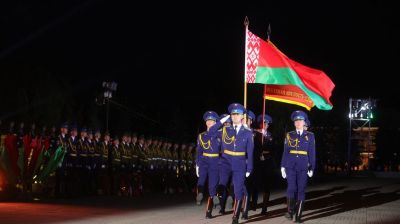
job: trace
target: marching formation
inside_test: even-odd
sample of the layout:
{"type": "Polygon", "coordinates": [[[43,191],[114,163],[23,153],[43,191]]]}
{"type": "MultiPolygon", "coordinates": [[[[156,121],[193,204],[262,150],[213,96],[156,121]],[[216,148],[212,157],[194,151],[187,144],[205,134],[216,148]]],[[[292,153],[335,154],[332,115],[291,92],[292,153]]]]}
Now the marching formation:
{"type": "Polygon", "coordinates": [[[196,180],[194,167],[195,143],[177,142],[162,138],[140,135],[133,133],[126,132],[120,136],[115,135],[111,138],[110,133],[84,127],[78,129],[77,125],[64,123],[59,128],[59,133],[54,126],[49,132],[44,128],[41,132],[36,130],[34,124],[27,133],[22,122],[17,132],[11,122],[9,130],[1,132],[0,159],[0,170],[4,170],[8,186],[16,186],[19,195],[29,196],[33,192],[39,192],[32,189],[33,185],[42,188],[41,192],[44,196],[59,197],[73,197],[98,195],[140,196],[149,193],[161,192],[167,194],[173,194],[181,192],[193,192],[195,188],[194,184],[196,180]]]}
{"type": "MultiPolygon", "coordinates": [[[[198,178],[196,202],[199,206],[205,198],[206,204],[206,218],[212,218],[213,208],[219,207],[219,214],[224,215],[226,211],[226,206],[231,207],[233,211],[232,224],[239,223],[240,214],[242,214],[241,219],[245,220],[249,219],[248,214],[249,209],[257,210],[258,193],[262,193],[261,215],[266,215],[274,173],[277,164],[276,160],[275,145],[272,135],[268,128],[272,121],[272,117],[266,114],[256,117],[254,113],[238,103],[234,103],[228,106],[228,114],[223,114],[220,118],[215,111],[207,111],[203,117],[207,130],[198,135],[196,151],[196,174],[198,178]],[[206,198],[206,190],[209,190],[206,198]]],[[[295,130],[286,134],[280,168],[282,177],[287,180],[287,207],[288,211],[284,216],[296,223],[301,223],[301,216],[304,208],[305,194],[308,177],[312,178],[315,167],[315,138],[312,132],[307,131],[309,120],[306,113],[302,111],[294,111],[291,116],[295,130]]]]}

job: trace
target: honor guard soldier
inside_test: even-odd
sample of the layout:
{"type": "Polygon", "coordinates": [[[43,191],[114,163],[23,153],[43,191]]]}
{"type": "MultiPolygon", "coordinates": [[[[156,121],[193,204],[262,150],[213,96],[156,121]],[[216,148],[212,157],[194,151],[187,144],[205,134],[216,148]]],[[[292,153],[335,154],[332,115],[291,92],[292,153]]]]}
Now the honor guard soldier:
{"type": "Polygon", "coordinates": [[[55,148],[53,152],[54,154],[55,149],[56,149],[61,146],[66,153],[65,158],[60,168],[56,170],[56,179],[55,194],[59,196],[62,194],[65,194],[66,180],[67,164],[68,156],[68,128],[69,128],[67,123],[63,123],[60,127],[60,134],[59,134],[55,143],[55,148]]]}
{"type": "Polygon", "coordinates": [[[249,128],[242,126],[242,119],[244,118],[245,108],[240,103],[233,103],[228,108],[232,121],[232,126],[227,126],[222,128],[222,132],[218,132],[218,130],[228,117],[224,118],[214,126],[210,128],[210,132],[217,135],[221,138],[221,146],[220,179],[219,183],[226,186],[230,176],[232,177],[235,198],[232,224],[237,224],[239,217],[243,199],[247,196],[247,191],[245,185],[245,179],[250,176],[250,175],[253,170],[253,149],[254,145],[252,132],[249,128]]]}
{"type": "Polygon", "coordinates": [[[87,156],[88,154],[87,160],[86,169],[88,173],[88,178],[84,181],[87,182],[88,187],[88,191],[87,192],[91,195],[95,194],[96,190],[95,171],[94,172],[95,166],[95,149],[94,134],[92,129],[88,129],[88,134],[86,143],[88,151],[87,152],[87,156]]]}
{"type": "Polygon", "coordinates": [[[110,183],[109,166],[110,151],[111,145],[110,138],[110,134],[107,130],[104,135],[104,139],[101,143],[100,147],[101,151],[101,156],[99,168],[100,168],[99,173],[101,181],[101,185],[102,193],[109,195],[111,194],[111,187],[110,183]]]}
{"type": "Polygon", "coordinates": [[[145,143],[145,137],[142,133],[142,135],[140,135],[138,139],[137,150],[139,154],[139,168],[138,170],[140,174],[140,188],[141,194],[145,193],[145,191],[148,191],[148,180],[145,178],[144,177],[146,176],[149,164],[148,157],[148,153],[146,149],[147,149],[145,143]]]}
{"type": "MultiPolygon", "coordinates": [[[[219,214],[223,215],[224,213],[225,215],[225,208],[227,203],[231,208],[233,207],[234,199],[234,193],[232,179],[230,176],[227,181],[224,185],[219,183],[218,187],[217,188],[217,193],[219,198],[220,206],[219,214]]],[[[227,127],[231,126],[232,121],[229,114],[223,114],[220,116],[220,120],[226,117],[228,119],[224,119],[223,126],[223,127],[227,127]]]]}
{"type": "Polygon", "coordinates": [[[137,147],[138,143],[137,142],[137,135],[136,133],[132,133],[131,138],[131,153],[132,163],[132,167],[135,173],[136,173],[138,166],[139,153],[137,147]]]}
{"type": "Polygon", "coordinates": [[[129,195],[129,189],[131,188],[130,181],[131,161],[132,160],[130,152],[130,146],[128,142],[128,135],[129,137],[131,133],[125,132],[122,137],[122,141],[120,145],[121,153],[121,186],[122,194],[126,196],[129,195]]]}
{"type": "Polygon", "coordinates": [[[82,188],[80,188],[81,194],[87,194],[88,192],[88,185],[87,181],[89,176],[89,170],[87,169],[88,163],[88,152],[87,135],[88,131],[86,127],[82,127],[80,130],[80,136],[78,142],[78,161],[76,165],[77,172],[79,175],[78,181],[79,185],[82,185],[82,188]]]}
{"type": "Polygon", "coordinates": [[[251,125],[255,122],[256,118],[255,114],[250,110],[246,110],[247,118],[246,123],[247,127],[251,129],[251,125]]]}
{"type": "Polygon", "coordinates": [[[101,133],[99,129],[95,129],[94,132],[94,146],[93,165],[93,169],[95,180],[95,184],[96,188],[95,191],[97,195],[99,195],[103,194],[101,187],[101,181],[100,177],[101,167],[101,133]]]}
{"type": "Polygon", "coordinates": [[[300,111],[294,111],[291,115],[291,119],[294,123],[296,130],[287,133],[285,138],[284,147],[281,163],[281,169],[282,177],[287,179],[287,200],[288,212],[284,215],[289,219],[293,219],[293,215],[296,223],[301,223],[301,217],[304,206],[306,186],[307,186],[307,176],[312,178],[315,167],[315,142],[314,133],[304,130],[305,121],[308,120],[306,112],[300,111]],[[296,197],[295,192],[297,192],[297,202],[295,201],[296,197]]]}
{"type": "Polygon", "coordinates": [[[219,162],[221,140],[215,135],[208,133],[209,129],[214,125],[218,119],[218,114],[213,111],[207,111],[203,116],[207,129],[207,131],[200,133],[197,140],[197,144],[196,151],[197,149],[196,166],[196,174],[198,178],[197,187],[197,194],[196,201],[199,206],[203,198],[204,193],[204,189],[207,178],[208,178],[208,188],[209,196],[207,202],[206,214],[206,218],[212,218],[212,214],[213,204],[219,204],[216,190],[219,178],[219,168],[218,170],[219,162]]]}
{"type": "Polygon", "coordinates": [[[304,130],[308,131],[307,130],[309,129],[311,124],[309,119],[307,119],[306,121],[305,119],[304,130]]]}
{"type": "Polygon", "coordinates": [[[99,170],[100,166],[101,156],[101,133],[99,129],[95,129],[94,134],[94,145],[95,149],[94,158],[94,164],[96,169],[95,169],[96,171],[99,170]]]}
{"type": "MultiPolygon", "coordinates": [[[[245,182],[246,186],[247,194],[244,199],[243,202],[244,203],[243,208],[242,219],[247,220],[248,218],[248,214],[249,206],[251,202],[255,203],[257,206],[257,197],[255,197],[251,198],[253,192],[256,190],[255,179],[254,173],[257,171],[255,169],[254,172],[247,178],[245,182]]],[[[246,110],[247,117],[246,121],[244,118],[242,123],[244,123],[247,127],[253,131],[251,128],[252,123],[256,120],[256,117],[254,113],[250,110],[246,110]]],[[[254,155],[253,158],[254,160],[254,155]]]]}
{"type": "Polygon", "coordinates": [[[70,137],[68,138],[67,151],[67,155],[66,153],[67,158],[66,169],[67,169],[66,180],[66,193],[72,195],[72,196],[76,196],[77,190],[76,182],[79,181],[79,174],[77,169],[79,162],[79,153],[77,148],[78,144],[78,139],[77,134],[78,134],[76,125],[71,125],[70,137]]]}
{"type": "Polygon", "coordinates": [[[121,195],[120,186],[120,181],[121,155],[121,147],[118,145],[120,144],[118,136],[114,136],[113,142],[111,150],[111,154],[112,174],[112,181],[113,191],[112,189],[113,194],[115,194],[119,196],[121,195]]]}
{"type": "MultiPolygon", "coordinates": [[[[273,157],[274,150],[273,139],[271,133],[268,129],[270,124],[272,123],[272,119],[268,114],[263,115],[259,115],[257,118],[257,122],[259,126],[259,129],[255,129],[254,150],[255,171],[254,173],[255,179],[256,189],[253,193],[253,198],[258,198],[258,192],[263,192],[263,198],[261,215],[265,215],[267,212],[267,207],[270,196],[271,183],[273,179],[274,169],[274,155],[273,157]]],[[[252,206],[257,205],[257,201],[254,201],[252,206]]]]}
{"type": "Polygon", "coordinates": [[[141,191],[141,177],[139,172],[138,171],[139,157],[140,153],[138,150],[138,142],[137,135],[136,133],[132,133],[131,138],[131,142],[130,146],[131,150],[131,155],[132,161],[131,159],[132,175],[132,183],[133,187],[132,192],[132,196],[139,196],[141,191]]]}

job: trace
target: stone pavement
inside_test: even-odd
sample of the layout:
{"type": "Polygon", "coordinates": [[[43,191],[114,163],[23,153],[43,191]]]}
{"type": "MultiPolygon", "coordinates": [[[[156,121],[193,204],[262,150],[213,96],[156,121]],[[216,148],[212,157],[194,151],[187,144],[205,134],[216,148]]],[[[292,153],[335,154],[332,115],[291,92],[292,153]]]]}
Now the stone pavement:
{"type": "MultiPolygon", "coordinates": [[[[206,205],[196,206],[194,200],[194,196],[181,194],[173,196],[159,195],[153,197],[136,199],[115,197],[97,197],[78,199],[55,199],[30,202],[0,202],[0,224],[33,223],[56,223],[109,224],[157,224],[161,223],[186,224],[208,223],[210,224],[231,223],[231,211],[226,215],[216,217],[210,220],[204,219],[206,205]]],[[[337,178],[330,181],[309,184],[303,216],[304,223],[327,224],[342,223],[361,224],[379,224],[400,223],[400,179],[364,178],[337,178]]],[[[282,217],[286,210],[285,199],[285,193],[283,189],[272,191],[271,204],[267,216],[259,216],[260,209],[249,212],[249,221],[240,220],[240,223],[294,223],[282,217]]],[[[216,209],[213,214],[218,214],[216,209]]]]}

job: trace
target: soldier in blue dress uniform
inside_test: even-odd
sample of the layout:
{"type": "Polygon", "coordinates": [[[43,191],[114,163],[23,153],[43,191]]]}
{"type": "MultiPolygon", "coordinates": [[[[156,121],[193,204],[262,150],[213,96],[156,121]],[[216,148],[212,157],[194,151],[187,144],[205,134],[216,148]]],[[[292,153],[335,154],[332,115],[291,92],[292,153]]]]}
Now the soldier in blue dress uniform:
{"type": "Polygon", "coordinates": [[[213,204],[218,204],[219,202],[216,191],[217,186],[219,178],[219,169],[218,169],[220,153],[220,147],[221,141],[218,137],[207,132],[211,127],[215,125],[218,118],[218,114],[213,111],[208,111],[203,115],[203,119],[207,127],[207,131],[200,133],[197,140],[197,145],[196,149],[197,153],[196,160],[196,175],[198,176],[197,189],[197,195],[196,200],[198,205],[200,205],[203,198],[204,190],[204,186],[208,176],[208,188],[209,196],[207,202],[206,214],[206,218],[212,218],[212,214],[213,204]]]}
{"type": "Polygon", "coordinates": [[[220,179],[219,184],[226,186],[227,183],[231,175],[233,180],[235,198],[232,222],[234,224],[238,223],[242,202],[245,196],[247,196],[247,191],[245,185],[245,179],[250,176],[250,175],[253,170],[253,149],[254,145],[253,138],[253,134],[251,130],[243,125],[241,124],[244,117],[245,109],[240,103],[233,103],[228,108],[232,121],[232,125],[230,126],[223,127],[221,132],[217,131],[229,117],[222,118],[217,124],[210,128],[209,132],[216,135],[221,138],[220,179]]]}
{"type": "Polygon", "coordinates": [[[308,119],[306,120],[305,121],[304,130],[306,130],[306,131],[310,128],[311,124],[310,120],[308,119]]]}
{"type": "MultiPolygon", "coordinates": [[[[243,202],[243,208],[242,219],[246,220],[248,219],[248,215],[249,205],[252,204],[257,203],[257,197],[258,195],[253,194],[256,190],[256,185],[255,181],[256,181],[254,173],[257,172],[254,170],[246,180],[245,183],[247,191],[247,196],[244,197],[243,202]],[[251,198],[251,196],[257,196],[255,197],[251,198]]],[[[251,126],[256,119],[255,115],[252,111],[247,109],[246,111],[247,117],[245,124],[246,124],[249,129],[251,129],[254,134],[253,128],[252,130],[251,126]]],[[[255,159],[254,156],[253,154],[253,159],[255,159]]]]}
{"type": "Polygon", "coordinates": [[[281,163],[281,169],[282,177],[287,179],[287,201],[288,211],[285,215],[289,220],[294,218],[296,223],[300,223],[302,212],[304,208],[305,194],[307,183],[307,176],[312,178],[315,167],[315,142],[314,133],[304,130],[304,126],[305,122],[308,118],[306,112],[300,111],[294,111],[291,115],[291,119],[294,123],[296,130],[287,133],[285,138],[284,147],[281,163]],[[297,195],[297,201],[295,200],[297,195]]]}
{"type": "MultiPolygon", "coordinates": [[[[222,184],[219,184],[217,188],[217,192],[219,199],[220,205],[220,209],[219,214],[223,215],[224,213],[225,215],[225,208],[227,203],[231,208],[233,207],[234,197],[233,182],[232,184],[231,176],[226,183],[222,184]],[[229,188],[226,187],[229,186],[229,188]]],[[[221,114],[220,119],[227,117],[223,123],[223,127],[231,126],[232,121],[229,114],[221,114]]]]}

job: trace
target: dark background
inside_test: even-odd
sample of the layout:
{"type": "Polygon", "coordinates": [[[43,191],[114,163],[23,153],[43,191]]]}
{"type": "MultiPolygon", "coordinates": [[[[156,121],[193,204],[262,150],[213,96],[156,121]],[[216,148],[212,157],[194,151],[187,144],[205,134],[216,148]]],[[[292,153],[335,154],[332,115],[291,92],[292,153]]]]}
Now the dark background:
{"type": "MultiPolygon", "coordinates": [[[[96,104],[95,99],[103,90],[101,85],[103,81],[114,81],[119,84],[113,99],[116,103],[110,104],[110,130],[116,134],[128,130],[180,140],[194,141],[198,132],[204,129],[202,115],[207,110],[215,110],[218,114],[226,113],[229,104],[235,102],[243,103],[244,46],[245,36],[243,22],[246,15],[250,21],[249,30],[265,39],[268,23],[272,28],[271,40],[289,57],[305,65],[325,71],[336,85],[331,98],[334,108],[330,111],[323,111],[313,108],[309,114],[313,126],[337,126],[345,133],[348,122],[348,97],[379,99],[373,123],[389,133],[399,130],[398,107],[399,99],[398,84],[395,80],[398,75],[398,59],[400,32],[398,9],[395,4],[381,1],[296,1],[292,2],[276,1],[229,3],[194,2],[180,3],[159,3],[151,1],[70,1],[3,1],[0,7],[0,97],[0,118],[6,127],[10,121],[30,123],[35,122],[39,125],[58,125],[65,121],[87,126],[105,128],[105,106],[96,104]]],[[[302,108],[291,105],[267,101],[267,112],[275,119],[272,128],[291,128],[289,117],[293,110],[302,108]]],[[[254,84],[248,87],[248,108],[259,114],[262,110],[262,85],[254,84]]]]}

